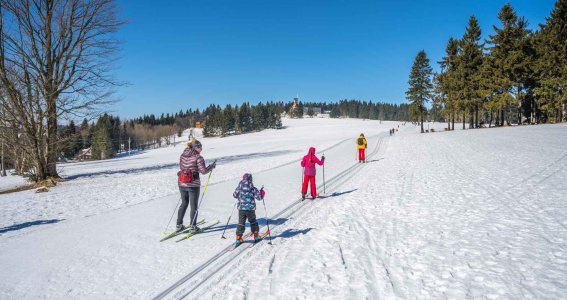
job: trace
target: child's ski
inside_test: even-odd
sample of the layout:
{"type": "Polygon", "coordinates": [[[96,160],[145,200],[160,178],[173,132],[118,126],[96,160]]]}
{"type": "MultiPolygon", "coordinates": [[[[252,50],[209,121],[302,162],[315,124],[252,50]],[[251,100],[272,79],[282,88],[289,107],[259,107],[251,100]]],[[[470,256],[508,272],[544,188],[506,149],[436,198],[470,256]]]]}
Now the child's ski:
{"type": "Polygon", "coordinates": [[[187,235],[180,239],[175,242],[180,242],[193,236],[197,234],[204,233],[205,233],[206,230],[211,228],[216,225],[220,223],[220,221],[216,221],[216,222],[210,225],[204,227],[200,230],[196,232],[189,232],[187,235]]]}
{"type": "Polygon", "coordinates": [[[266,236],[268,236],[269,232],[267,229],[266,232],[262,234],[260,234],[260,240],[256,241],[252,240],[251,243],[252,244],[248,246],[248,248],[252,248],[253,247],[260,242],[263,241],[266,236]]]}
{"type": "MultiPolygon", "coordinates": [[[[160,240],[160,242],[162,242],[169,239],[181,234],[186,233],[190,230],[190,227],[187,227],[186,229],[179,231],[175,231],[165,237],[160,240]]],[[[197,225],[201,225],[205,223],[205,220],[203,219],[199,221],[198,220],[197,225]]]]}
{"type": "Polygon", "coordinates": [[[251,244],[248,248],[252,247],[254,245],[262,240],[263,240],[264,237],[268,235],[269,232],[267,231],[263,234],[259,236],[261,236],[261,240],[257,242],[256,243],[253,239],[253,233],[250,233],[249,235],[249,239],[247,239],[238,244],[234,243],[232,247],[227,250],[230,252],[234,250],[240,246],[245,243],[250,244],[251,244]]]}

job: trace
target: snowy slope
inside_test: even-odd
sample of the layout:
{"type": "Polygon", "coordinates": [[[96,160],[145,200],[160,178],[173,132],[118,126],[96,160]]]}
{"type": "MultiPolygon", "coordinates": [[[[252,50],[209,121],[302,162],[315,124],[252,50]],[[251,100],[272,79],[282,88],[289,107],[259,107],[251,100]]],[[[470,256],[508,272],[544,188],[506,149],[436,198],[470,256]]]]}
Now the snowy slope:
{"type": "MultiPolygon", "coordinates": [[[[61,165],[60,170],[69,180],[48,193],[36,194],[30,191],[0,196],[0,299],[75,298],[82,299],[176,297],[223,299],[359,298],[559,298],[567,292],[567,222],[565,204],[567,169],[567,125],[555,125],[418,134],[419,128],[408,125],[389,138],[387,130],[399,124],[356,120],[309,119],[283,121],[286,128],[233,137],[204,139],[204,157],[209,161],[219,159],[200,214],[204,219],[222,221],[213,231],[179,243],[174,241],[157,242],[178,200],[174,173],[182,146],[159,149],[107,161],[61,165]],[[235,223],[231,222],[225,241],[219,237],[233,206],[232,192],[243,172],[253,172],[255,184],[266,186],[268,211],[272,226],[273,246],[263,242],[252,248],[241,247],[231,252],[224,251],[233,241],[235,223]],[[327,195],[315,201],[298,202],[300,179],[299,159],[312,144],[328,157],[325,169],[327,195]],[[355,138],[363,131],[369,139],[370,163],[363,165],[355,161],[355,138]]],[[[261,204],[257,212],[262,226],[265,212],[261,204]]],[[[322,168],[318,172],[318,183],[322,190],[322,168]]]]}
{"type": "Polygon", "coordinates": [[[22,186],[23,186],[30,183],[26,181],[26,179],[20,176],[10,174],[15,170],[7,170],[6,175],[8,176],[4,177],[0,177],[0,192],[3,191],[22,186]]]}

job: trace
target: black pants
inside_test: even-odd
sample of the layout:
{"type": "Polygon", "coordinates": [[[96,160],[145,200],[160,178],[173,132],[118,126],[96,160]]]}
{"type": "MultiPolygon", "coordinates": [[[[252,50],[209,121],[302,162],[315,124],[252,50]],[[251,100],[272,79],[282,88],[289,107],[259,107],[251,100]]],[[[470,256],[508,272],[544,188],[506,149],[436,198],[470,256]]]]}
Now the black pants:
{"type": "Polygon", "coordinates": [[[187,188],[183,187],[179,187],[180,191],[182,203],[178,211],[177,225],[183,224],[183,220],[188,206],[190,203],[190,219],[191,225],[196,225],[197,221],[197,209],[200,191],[200,187],[191,187],[187,188]]]}
{"type": "Polygon", "coordinates": [[[260,230],[259,229],[258,223],[256,219],[256,215],[254,210],[239,210],[239,221],[236,233],[237,236],[242,236],[245,230],[245,223],[247,218],[250,223],[251,231],[251,232],[256,233],[260,230]]]}

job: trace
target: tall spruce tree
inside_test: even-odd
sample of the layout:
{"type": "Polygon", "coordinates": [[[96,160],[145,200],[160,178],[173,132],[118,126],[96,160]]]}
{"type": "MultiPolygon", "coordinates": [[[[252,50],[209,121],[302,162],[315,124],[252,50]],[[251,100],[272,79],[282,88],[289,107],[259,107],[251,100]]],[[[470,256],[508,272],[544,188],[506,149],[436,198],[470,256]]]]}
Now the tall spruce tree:
{"type": "Polygon", "coordinates": [[[565,112],[567,108],[567,4],[567,0],[558,0],[555,5],[550,15],[546,20],[545,24],[540,24],[540,30],[534,38],[536,47],[537,59],[534,67],[537,74],[538,86],[534,89],[538,100],[537,108],[543,112],[542,121],[552,120],[556,123],[566,119],[565,112]]]}
{"type": "Polygon", "coordinates": [[[437,89],[439,94],[441,94],[441,101],[444,107],[444,111],[447,116],[449,121],[447,129],[454,130],[454,126],[457,108],[458,107],[459,95],[462,89],[460,83],[458,75],[459,67],[458,69],[459,44],[459,40],[455,39],[451,37],[448,42],[446,48],[446,54],[440,63],[441,68],[441,72],[437,77],[437,89]]]}
{"type": "Polygon", "coordinates": [[[528,23],[524,17],[518,17],[516,13],[510,4],[505,4],[500,10],[498,14],[498,18],[501,22],[501,28],[494,26],[495,35],[489,35],[489,54],[494,66],[494,81],[499,87],[498,95],[495,98],[501,111],[500,119],[509,125],[511,121],[510,115],[506,116],[505,113],[513,103],[518,109],[518,123],[521,124],[522,104],[525,95],[524,90],[531,73],[531,69],[532,61],[529,46],[529,38],[530,32],[527,28],[528,23]]]}
{"type": "Polygon", "coordinates": [[[432,81],[432,68],[424,50],[422,50],[417,54],[411,70],[409,81],[408,80],[409,87],[406,93],[406,99],[410,102],[414,109],[418,111],[421,125],[421,132],[424,133],[423,124],[423,120],[426,109],[425,104],[427,102],[431,99],[433,86],[432,81]]]}
{"type": "Polygon", "coordinates": [[[238,129],[241,133],[245,133],[251,131],[252,120],[251,114],[250,107],[249,103],[245,102],[241,105],[239,112],[238,110],[237,119],[238,129]]]}
{"type": "Polygon", "coordinates": [[[230,134],[235,130],[236,122],[236,114],[231,105],[229,104],[227,105],[226,105],[222,113],[222,130],[221,134],[224,136],[230,134]]]}
{"type": "Polygon", "coordinates": [[[96,125],[94,129],[92,144],[92,155],[94,159],[98,159],[102,160],[110,158],[113,156],[111,134],[111,117],[104,113],[98,120],[96,125]]]}
{"type": "Polygon", "coordinates": [[[483,44],[480,43],[481,35],[481,30],[477,20],[474,16],[470,16],[468,24],[465,33],[460,41],[461,51],[459,58],[458,66],[459,70],[458,75],[460,79],[461,93],[461,103],[460,107],[463,113],[463,129],[465,129],[466,116],[465,115],[468,110],[469,114],[469,129],[478,126],[478,110],[482,100],[478,92],[480,83],[478,76],[483,60],[483,44]],[[476,116],[477,121],[474,120],[476,116]]]}

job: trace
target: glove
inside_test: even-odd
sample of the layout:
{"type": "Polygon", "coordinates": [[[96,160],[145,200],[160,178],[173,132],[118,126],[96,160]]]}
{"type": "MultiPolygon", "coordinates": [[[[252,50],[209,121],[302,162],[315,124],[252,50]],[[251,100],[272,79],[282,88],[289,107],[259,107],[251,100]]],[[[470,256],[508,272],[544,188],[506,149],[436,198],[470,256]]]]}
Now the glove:
{"type": "Polygon", "coordinates": [[[322,159],[323,162],[325,160],[325,156],[323,154],[322,159]]]}
{"type": "Polygon", "coordinates": [[[216,160],[215,163],[214,161],[212,165],[211,165],[213,169],[216,168],[216,160]]]}
{"type": "Polygon", "coordinates": [[[264,199],[266,193],[265,192],[263,188],[261,188],[260,192],[262,200],[263,199],[264,199]]]}

